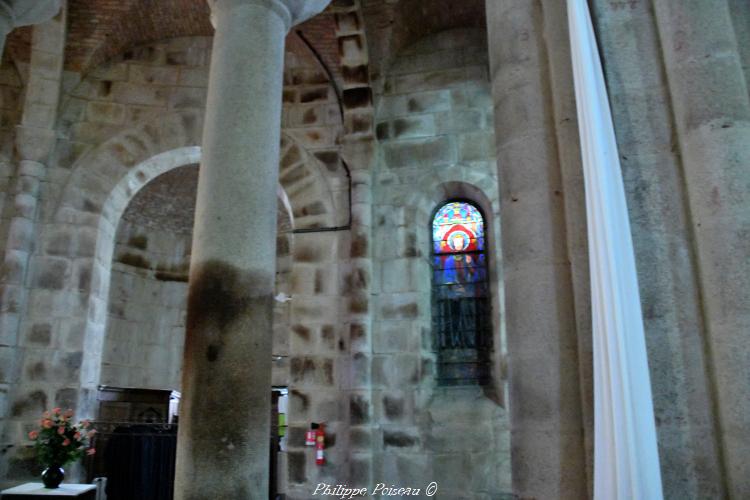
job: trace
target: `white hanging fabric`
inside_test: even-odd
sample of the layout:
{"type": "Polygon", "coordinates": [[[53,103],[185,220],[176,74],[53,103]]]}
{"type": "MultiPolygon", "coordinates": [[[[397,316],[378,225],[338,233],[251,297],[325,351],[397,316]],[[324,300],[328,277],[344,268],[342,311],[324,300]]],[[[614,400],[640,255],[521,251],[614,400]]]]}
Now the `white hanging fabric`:
{"type": "Polygon", "coordinates": [[[580,137],[585,181],[592,302],[594,386],[594,499],[599,500],[662,500],[662,488],[650,380],[634,254],[619,158],[607,92],[587,0],[567,0],[568,15],[580,137]]]}

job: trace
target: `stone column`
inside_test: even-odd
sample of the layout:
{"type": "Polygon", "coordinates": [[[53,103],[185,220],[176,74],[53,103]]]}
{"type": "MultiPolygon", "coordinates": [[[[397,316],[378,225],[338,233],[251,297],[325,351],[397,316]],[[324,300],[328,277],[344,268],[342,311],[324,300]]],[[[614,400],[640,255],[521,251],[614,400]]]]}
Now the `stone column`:
{"type": "Polygon", "coordinates": [[[275,267],[276,217],[284,40],[290,26],[320,12],[329,0],[215,0],[210,3],[215,31],[203,139],[203,159],[200,171],[191,264],[186,338],[175,487],[175,499],[233,498],[260,499],[268,496],[273,295],[275,267]]]}
{"type": "Polygon", "coordinates": [[[352,184],[352,224],[350,236],[349,268],[346,279],[348,292],[350,330],[349,343],[351,358],[351,379],[349,388],[349,447],[348,451],[349,471],[348,484],[352,487],[370,487],[372,483],[373,465],[372,379],[371,375],[372,353],[372,321],[373,307],[371,303],[373,272],[371,235],[372,231],[372,163],[376,159],[374,139],[348,139],[342,143],[342,156],[351,168],[352,184]]]}
{"type": "Polygon", "coordinates": [[[586,476],[591,497],[593,494],[594,431],[593,384],[593,370],[592,359],[593,343],[591,317],[591,294],[585,194],[578,125],[576,118],[576,104],[567,16],[567,5],[559,0],[542,0],[544,36],[548,50],[546,54],[549,66],[551,92],[553,104],[556,139],[560,164],[562,189],[565,208],[567,251],[570,264],[576,322],[582,416],[586,459],[586,476]]]}
{"type": "Polygon", "coordinates": [[[588,497],[579,387],[577,340],[570,262],[566,241],[566,223],[559,154],[557,148],[549,72],[543,28],[541,3],[524,0],[486,1],[487,20],[501,203],[501,222],[509,365],[513,494],[526,498],[582,499],[588,497]]]}
{"type": "Polygon", "coordinates": [[[750,247],[747,234],[750,223],[747,193],[750,158],[750,98],[740,59],[727,0],[672,0],[653,2],[667,73],[692,222],[706,324],[708,349],[714,380],[714,388],[729,498],[745,498],[750,496],[750,387],[750,343],[746,340],[750,327],[750,247]]]}
{"type": "MultiPolygon", "coordinates": [[[[3,447],[25,442],[20,412],[11,408],[21,408],[24,396],[20,388],[25,381],[21,374],[29,372],[24,370],[28,352],[20,335],[27,304],[30,261],[35,248],[38,228],[40,191],[46,175],[48,160],[56,145],[57,135],[54,129],[59,99],[66,34],[66,20],[65,9],[54,19],[49,18],[60,10],[59,1],[33,16],[23,15],[16,17],[14,22],[44,22],[34,27],[32,36],[31,57],[21,124],[16,127],[15,146],[19,162],[12,187],[12,205],[8,210],[11,218],[5,247],[0,259],[0,440],[3,447]],[[8,396],[7,405],[3,400],[6,392],[8,396]]],[[[0,482],[5,475],[5,469],[10,457],[20,449],[16,448],[0,458],[0,482]]],[[[7,2],[0,2],[0,23],[8,18],[1,14],[11,12],[7,2]]]]}

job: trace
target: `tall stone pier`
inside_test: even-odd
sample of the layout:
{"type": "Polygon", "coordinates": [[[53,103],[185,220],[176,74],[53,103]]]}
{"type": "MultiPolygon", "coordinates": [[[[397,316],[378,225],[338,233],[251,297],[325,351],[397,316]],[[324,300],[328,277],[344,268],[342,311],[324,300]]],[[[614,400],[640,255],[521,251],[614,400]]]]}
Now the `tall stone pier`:
{"type": "Polygon", "coordinates": [[[284,39],[290,27],[321,11],[329,0],[217,0],[210,2],[215,33],[210,74],[191,261],[188,310],[175,487],[176,499],[266,499],[268,494],[273,291],[275,268],[276,216],[284,39]]]}
{"type": "Polygon", "coordinates": [[[566,243],[566,216],[562,175],[557,143],[548,57],[549,48],[544,32],[542,3],[517,0],[498,2],[487,0],[486,5],[498,172],[500,183],[503,269],[508,346],[511,413],[511,451],[513,491],[521,497],[569,499],[586,498],[586,467],[580,393],[578,347],[570,257],[566,243]]]}
{"type": "Polygon", "coordinates": [[[709,361],[714,376],[715,406],[718,418],[728,494],[730,498],[747,498],[750,494],[750,463],[747,459],[750,448],[750,361],[750,345],[746,340],[750,326],[750,248],[747,235],[750,219],[747,196],[750,130],[750,95],[727,0],[711,0],[701,1],[675,0],[668,2],[655,2],[655,16],[660,35],[682,162],[695,242],[697,263],[703,293],[701,298],[706,324],[709,361]]]}

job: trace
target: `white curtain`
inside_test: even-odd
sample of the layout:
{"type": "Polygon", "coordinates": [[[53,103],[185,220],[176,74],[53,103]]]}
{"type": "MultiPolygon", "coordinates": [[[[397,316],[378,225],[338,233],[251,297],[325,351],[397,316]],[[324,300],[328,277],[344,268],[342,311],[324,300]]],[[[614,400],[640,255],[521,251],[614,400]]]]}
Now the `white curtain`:
{"type": "Polygon", "coordinates": [[[649,373],[634,255],[621,171],[610,108],[596,41],[586,0],[567,0],[569,25],[586,194],[589,252],[592,295],[595,435],[594,496],[596,500],[659,500],[663,497],[649,373]]]}

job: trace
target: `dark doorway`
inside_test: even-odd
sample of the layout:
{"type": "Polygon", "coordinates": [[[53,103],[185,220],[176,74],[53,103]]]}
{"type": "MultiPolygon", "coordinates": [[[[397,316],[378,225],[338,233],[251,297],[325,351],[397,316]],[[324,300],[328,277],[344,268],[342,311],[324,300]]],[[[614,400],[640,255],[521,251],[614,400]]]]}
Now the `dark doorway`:
{"type": "Polygon", "coordinates": [[[270,457],[269,500],[276,500],[283,499],[285,495],[279,493],[279,453],[285,451],[287,424],[287,412],[288,390],[286,387],[274,387],[272,391],[272,408],[270,432],[270,457]]]}

